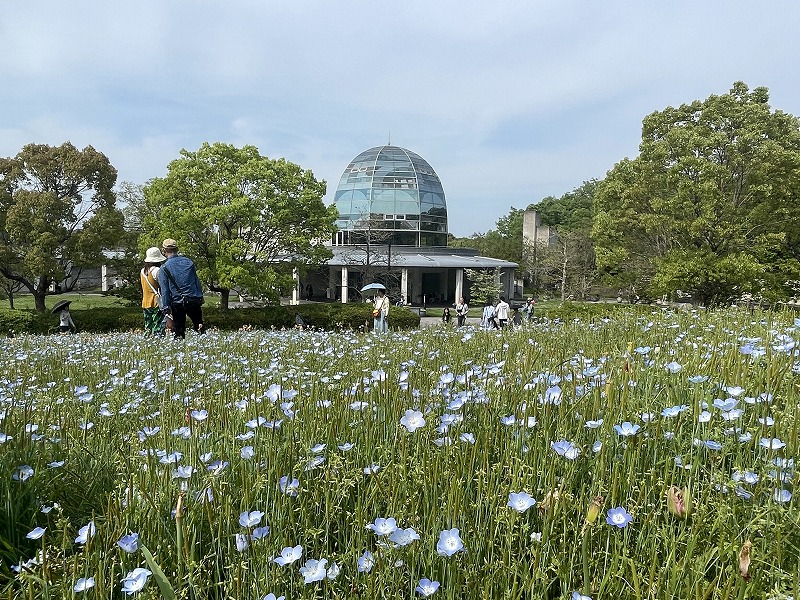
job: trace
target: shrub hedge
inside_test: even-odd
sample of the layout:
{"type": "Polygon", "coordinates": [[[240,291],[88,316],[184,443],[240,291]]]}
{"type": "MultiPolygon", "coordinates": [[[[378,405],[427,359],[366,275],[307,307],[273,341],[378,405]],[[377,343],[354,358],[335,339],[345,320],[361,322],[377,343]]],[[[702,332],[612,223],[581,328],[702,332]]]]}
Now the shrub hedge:
{"type": "MultiPolygon", "coordinates": [[[[246,327],[257,329],[290,328],[301,322],[304,326],[330,330],[339,329],[363,330],[372,326],[372,304],[311,303],[294,306],[278,306],[239,308],[223,311],[215,307],[205,307],[203,311],[204,321],[207,327],[225,330],[236,330],[246,327]]],[[[79,331],[98,333],[139,330],[143,328],[141,308],[120,306],[115,307],[76,309],[70,311],[79,331]]],[[[0,309],[0,334],[49,334],[58,332],[58,317],[49,313],[41,314],[31,310],[16,310],[0,309]]],[[[392,307],[389,320],[392,329],[407,329],[419,327],[420,317],[406,308],[392,307]]]]}

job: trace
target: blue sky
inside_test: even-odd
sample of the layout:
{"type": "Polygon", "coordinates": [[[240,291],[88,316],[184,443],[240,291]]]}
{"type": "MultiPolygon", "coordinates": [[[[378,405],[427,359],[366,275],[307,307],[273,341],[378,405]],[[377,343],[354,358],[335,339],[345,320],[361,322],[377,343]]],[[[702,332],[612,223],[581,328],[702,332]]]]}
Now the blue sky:
{"type": "Polygon", "coordinates": [[[27,143],[91,145],[108,156],[122,180],[138,183],[166,174],[167,165],[184,148],[195,151],[205,141],[256,145],[264,155],[292,160],[328,182],[329,203],[344,168],[361,151],[390,141],[424,156],[442,179],[447,198],[450,232],[461,237],[493,228],[498,217],[550,195],[560,196],[592,178],[602,178],[621,158],[637,156],[643,116],[666,107],[727,92],[735,80],[769,88],[773,107],[800,116],[800,79],[798,73],[800,2],[664,2],[521,2],[421,1],[391,2],[226,0],[98,0],[4,1],[0,7],[0,156],[13,156],[27,143]]]}

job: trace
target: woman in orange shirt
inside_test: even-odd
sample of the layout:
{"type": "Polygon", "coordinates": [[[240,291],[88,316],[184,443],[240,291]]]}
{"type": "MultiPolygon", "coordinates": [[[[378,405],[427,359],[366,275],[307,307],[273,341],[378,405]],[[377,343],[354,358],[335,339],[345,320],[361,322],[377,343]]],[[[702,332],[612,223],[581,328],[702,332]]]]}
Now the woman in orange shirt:
{"type": "Polygon", "coordinates": [[[158,274],[161,264],[166,261],[166,258],[157,247],[151,247],[146,251],[144,268],[140,271],[140,280],[143,294],[142,305],[144,320],[145,335],[152,335],[163,336],[165,329],[164,315],[160,312],[160,290],[158,280],[158,274]]]}

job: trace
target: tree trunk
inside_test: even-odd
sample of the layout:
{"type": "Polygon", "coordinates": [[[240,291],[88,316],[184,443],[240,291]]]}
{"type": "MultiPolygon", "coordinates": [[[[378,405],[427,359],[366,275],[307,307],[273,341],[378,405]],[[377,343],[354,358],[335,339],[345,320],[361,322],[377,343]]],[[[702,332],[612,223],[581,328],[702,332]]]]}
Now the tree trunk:
{"type": "Polygon", "coordinates": [[[35,311],[43,313],[46,311],[46,306],[45,301],[49,285],[49,280],[45,277],[41,277],[36,283],[34,287],[31,291],[35,301],[35,311]]]}
{"type": "Polygon", "coordinates": [[[220,311],[227,311],[229,308],[230,288],[219,288],[220,298],[220,311]]]}
{"type": "Polygon", "coordinates": [[[14,300],[14,294],[13,290],[8,292],[8,297],[10,311],[15,309],[14,300]]]}

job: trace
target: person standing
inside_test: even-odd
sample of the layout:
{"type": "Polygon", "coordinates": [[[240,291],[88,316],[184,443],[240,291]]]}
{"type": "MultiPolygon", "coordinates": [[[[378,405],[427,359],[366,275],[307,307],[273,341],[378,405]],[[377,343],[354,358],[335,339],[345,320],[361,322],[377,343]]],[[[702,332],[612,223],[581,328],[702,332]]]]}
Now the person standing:
{"type": "Polygon", "coordinates": [[[500,296],[500,300],[496,308],[496,313],[500,328],[504,328],[508,323],[510,306],[506,301],[504,296],[500,296]]]}
{"type": "Polygon", "coordinates": [[[161,264],[167,260],[157,247],[151,247],[146,251],[144,266],[140,272],[140,281],[142,289],[142,301],[145,335],[152,335],[163,336],[165,328],[165,318],[160,309],[160,288],[158,277],[161,264]]]}
{"type": "Polygon", "coordinates": [[[534,308],[535,302],[533,298],[529,297],[525,306],[521,309],[523,314],[524,314],[527,321],[529,322],[533,319],[534,315],[534,308]]]}
{"type": "Polygon", "coordinates": [[[492,299],[487,299],[486,303],[483,309],[481,319],[481,325],[484,330],[497,329],[496,318],[496,310],[492,299]]]}
{"type": "Polygon", "coordinates": [[[373,315],[374,320],[373,327],[373,331],[377,333],[386,333],[388,330],[388,317],[390,302],[383,289],[378,289],[375,296],[373,315]]]}
{"type": "Polygon", "coordinates": [[[465,301],[463,297],[460,297],[458,302],[456,303],[455,308],[457,319],[457,326],[461,326],[465,325],[467,316],[469,310],[469,306],[465,301]]]}
{"type": "Polygon", "coordinates": [[[162,247],[163,254],[168,258],[159,271],[158,277],[161,293],[161,309],[172,316],[173,335],[177,339],[185,338],[186,319],[187,315],[192,321],[194,330],[200,334],[205,333],[202,314],[202,305],[204,301],[202,287],[196,272],[195,266],[192,260],[178,253],[177,242],[170,238],[164,240],[162,247]]]}

